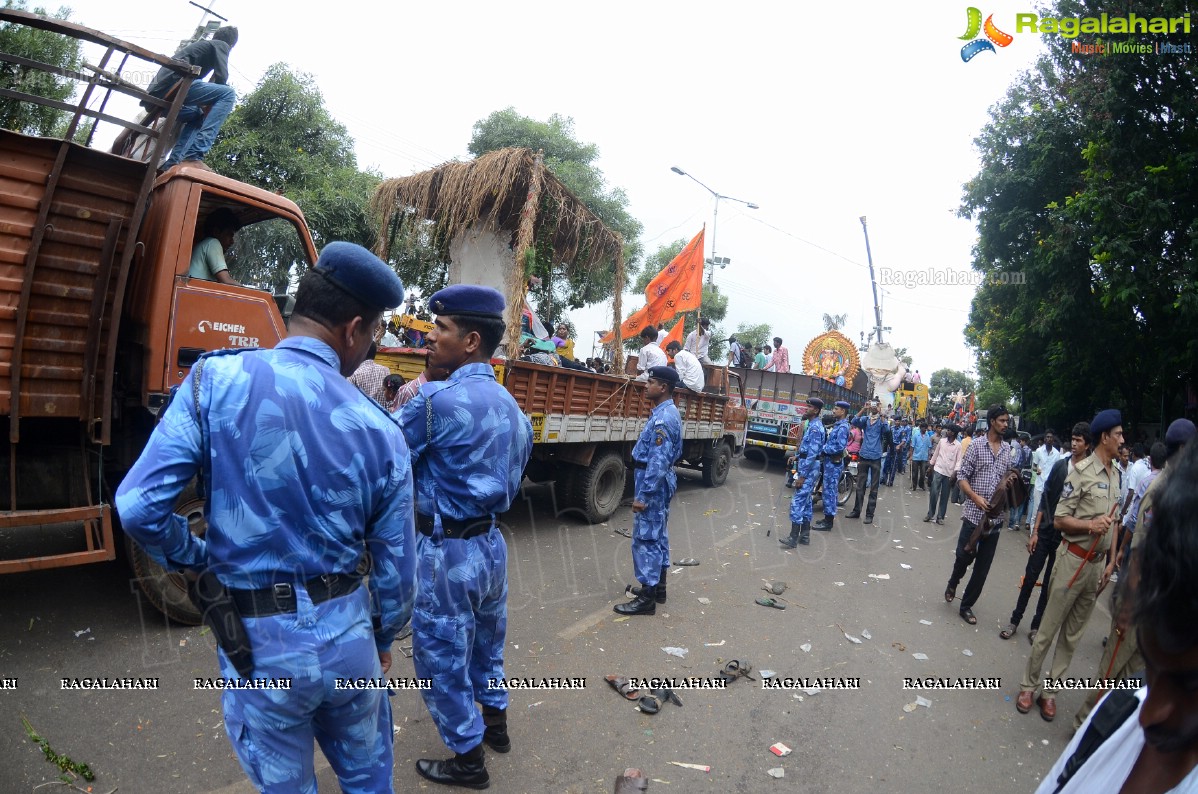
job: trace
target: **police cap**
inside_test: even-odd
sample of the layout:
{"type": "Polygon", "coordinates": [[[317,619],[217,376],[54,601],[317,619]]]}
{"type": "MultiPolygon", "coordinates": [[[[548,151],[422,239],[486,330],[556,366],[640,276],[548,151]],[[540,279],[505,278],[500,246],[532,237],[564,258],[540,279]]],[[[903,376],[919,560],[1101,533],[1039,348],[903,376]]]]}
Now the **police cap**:
{"type": "Polygon", "coordinates": [[[674,368],[666,366],[656,366],[648,369],[647,374],[649,379],[663,382],[675,388],[679,385],[680,381],[679,375],[674,368]]]}
{"type": "Polygon", "coordinates": [[[850,403],[846,401],[841,400],[835,402],[834,405],[847,411],[851,409],[850,403]]]}
{"type": "Polygon", "coordinates": [[[824,408],[825,404],[823,400],[817,397],[812,397],[807,400],[808,406],[816,409],[820,410],[824,408]]]}
{"type": "Polygon", "coordinates": [[[1096,414],[1090,425],[1091,433],[1096,441],[1102,433],[1122,425],[1121,413],[1116,409],[1106,409],[1096,414]]]}
{"type": "Polygon", "coordinates": [[[1180,418],[1171,423],[1168,428],[1165,437],[1166,444],[1172,445],[1176,444],[1178,445],[1187,443],[1198,433],[1198,429],[1193,422],[1188,419],[1180,418]]]}
{"type": "Polygon", "coordinates": [[[381,310],[393,308],[401,304],[404,298],[404,288],[400,279],[393,269],[364,247],[350,242],[336,241],[325,246],[320,255],[314,270],[340,289],[368,307],[381,310]]]}
{"type": "Polygon", "coordinates": [[[505,306],[503,295],[493,288],[466,284],[460,284],[447,287],[437,292],[429,298],[428,307],[434,314],[441,315],[486,318],[502,320],[505,306]]]}

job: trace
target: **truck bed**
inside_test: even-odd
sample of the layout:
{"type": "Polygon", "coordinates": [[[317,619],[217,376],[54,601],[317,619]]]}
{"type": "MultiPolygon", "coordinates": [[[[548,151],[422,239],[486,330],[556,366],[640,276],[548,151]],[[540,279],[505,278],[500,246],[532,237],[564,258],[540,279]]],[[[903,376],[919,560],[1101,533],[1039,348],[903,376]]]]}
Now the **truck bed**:
{"type": "Polygon", "coordinates": [[[104,362],[119,268],[138,196],[148,165],[74,144],[67,145],[60,177],[49,206],[44,206],[50,177],[63,142],[0,130],[0,414],[9,414],[16,397],[21,417],[76,417],[83,421],[103,416],[102,394],[96,383],[98,367],[104,362]],[[19,374],[12,368],[19,361],[19,374]]]}
{"type": "MultiPolygon", "coordinates": [[[[643,382],[620,377],[512,360],[507,364],[503,383],[533,423],[534,443],[566,443],[612,441],[636,441],[651,412],[643,382]]],[[[726,432],[729,423],[728,398],[718,395],[692,392],[681,388],[675,391],[674,400],[682,417],[684,439],[718,439],[726,432]]]]}

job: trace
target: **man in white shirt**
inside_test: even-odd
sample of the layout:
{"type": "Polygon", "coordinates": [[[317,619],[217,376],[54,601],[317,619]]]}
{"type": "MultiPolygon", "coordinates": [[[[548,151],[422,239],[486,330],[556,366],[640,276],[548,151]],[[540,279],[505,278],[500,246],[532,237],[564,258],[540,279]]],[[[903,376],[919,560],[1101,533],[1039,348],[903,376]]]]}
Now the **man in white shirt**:
{"type": "Polygon", "coordinates": [[[1043,445],[1032,454],[1032,466],[1035,477],[1033,494],[1029,514],[1034,516],[1039,509],[1039,505],[1048,476],[1060,457],[1061,453],[1056,447],[1056,440],[1052,429],[1045,433],[1043,445]]]}
{"type": "Polygon", "coordinates": [[[638,380],[648,380],[647,371],[657,366],[668,366],[668,359],[664,351],[656,344],[658,331],[653,325],[646,325],[639,335],[643,345],[638,354],[637,368],[638,372],[638,380]]]}
{"type": "MultiPolygon", "coordinates": [[[[1125,791],[1198,792],[1198,638],[1194,628],[1198,621],[1198,491],[1192,485],[1198,477],[1198,445],[1168,465],[1171,472],[1153,506],[1152,530],[1145,535],[1128,577],[1134,585],[1134,623],[1145,663],[1145,686],[1134,693],[1139,705],[1089,755],[1060,791],[1064,794],[1125,791]]],[[[1037,794],[1049,794],[1057,790],[1058,779],[1092,727],[1125,691],[1115,690],[1091,713],[1041,784],[1037,794]]]]}
{"type": "Polygon", "coordinates": [[[657,326],[657,337],[656,342],[659,347],[663,344],[668,336],[668,332],[665,328],[664,323],[659,323],[657,326]]]}
{"type": "Polygon", "coordinates": [[[684,386],[693,391],[700,392],[704,389],[705,379],[702,365],[694,355],[688,351],[682,349],[681,345],[676,341],[671,341],[666,348],[668,354],[674,357],[674,365],[684,386]]]}
{"type": "Polygon", "coordinates": [[[1139,485],[1143,479],[1151,470],[1145,445],[1137,442],[1129,451],[1133,462],[1129,466],[1123,477],[1123,484],[1124,490],[1121,508],[1121,517],[1125,517],[1139,485]]]}
{"type": "Polygon", "coordinates": [[[710,322],[707,318],[700,318],[699,326],[688,334],[685,341],[684,349],[694,354],[699,361],[704,364],[712,364],[708,356],[711,339],[710,322]]]}

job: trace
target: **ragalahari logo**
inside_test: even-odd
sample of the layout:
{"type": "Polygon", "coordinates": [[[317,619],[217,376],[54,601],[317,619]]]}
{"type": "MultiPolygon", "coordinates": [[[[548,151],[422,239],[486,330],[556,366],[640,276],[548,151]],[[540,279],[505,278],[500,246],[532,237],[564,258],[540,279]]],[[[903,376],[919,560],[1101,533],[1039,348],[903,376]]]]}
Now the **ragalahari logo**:
{"type": "Polygon", "coordinates": [[[982,20],[982,13],[977,7],[967,7],[967,31],[959,38],[968,42],[962,48],[960,52],[963,62],[967,62],[983,51],[996,52],[994,45],[1005,47],[1012,43],[1014,37],[998,29],[993,22],[993,15],[986,17],[984,26],[982,20]],[[978,38],[979,32],[983,32],[986,38],[978,38]]]}

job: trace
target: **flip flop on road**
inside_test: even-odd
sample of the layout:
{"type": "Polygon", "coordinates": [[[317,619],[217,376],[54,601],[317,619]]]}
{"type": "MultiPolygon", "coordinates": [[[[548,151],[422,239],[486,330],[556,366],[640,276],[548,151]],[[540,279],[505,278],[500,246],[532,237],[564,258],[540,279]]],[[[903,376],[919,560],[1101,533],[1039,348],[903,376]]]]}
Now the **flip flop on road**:
{"type": "Polygon", "coordinates": [[[729,661],[719,673],[719,677],[726,682],[732,682],[741,676],[750,680],[757,680],[749,674],[752,668],[750,662],[734,659],[729,661]]]}
{"type": "Polygon", "coordinates": [[[685,559],[674,561],[672,565],[679,566],[684,566],[689,567],[693,566],[697,566],[701,563],[697,559],[691,558],[685,558],[685,559]]]}
{"type": "Polygon", "coordinates": [[[660,703],[658,699],[651,695],[647,695],[640,698],[638,702],[638,709],[644,713],[651,714],[657,714],[660,710],[660,703]]]}
{"type": "Polygon", "coordinates": [[[763,606],[775,608],[783,611],[786,607],[773,598],[757,598],[755,601],[756,604],[763,606]]]}
{"type": "Polygon", "coordinates": [[[779,596],[786,590],[788,586],[785,582],[780,581],[776,581],[767,585],[763,585],[762,589],[772,595],[779,596]]]}
{"type": "Polygon", "coordinates": [[[630,529],[620,528],[616,528],[612,530],[614,533],[630,539],[632,538],[632,533],[630,529]]]}
{"type": "Polygon", "coordinates": [[[632,701],[638,701],[642,696],[642,691],[632,688],[627,678],[611,675],[606,675],[605,679],[609,685],[619,693],[626,699],[632,701]]]}

